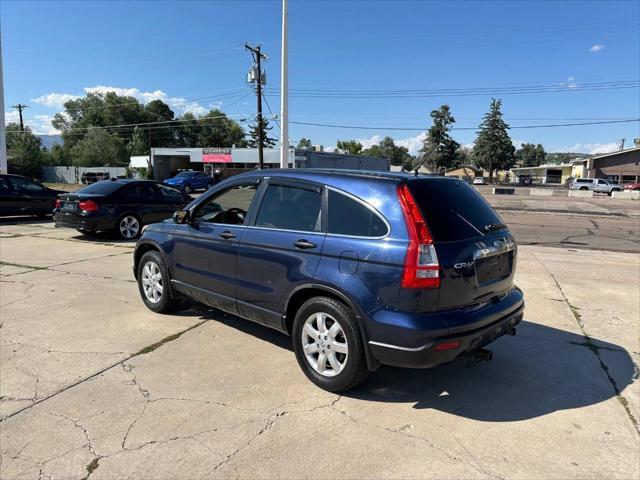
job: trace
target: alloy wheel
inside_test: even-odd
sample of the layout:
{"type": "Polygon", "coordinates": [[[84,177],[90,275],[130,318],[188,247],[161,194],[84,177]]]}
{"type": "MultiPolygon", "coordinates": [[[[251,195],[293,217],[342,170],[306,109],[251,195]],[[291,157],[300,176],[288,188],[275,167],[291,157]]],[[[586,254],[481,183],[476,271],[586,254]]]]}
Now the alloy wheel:
{"type": "Polygon", "coordinates": [[[132,216],[125,216],[120,222],[119,226],[119,230],[123,238],[130,239],[134,238],[138,235],[140,228],[140,223],[136,217],[132,216]]]}
{"type": "Polygon", "coordinates": [[[143,267],[141,280],[145,296],[149,302],[156,304],[161,300],[163,291],[163,284],[161,271],[156,263],[152,261],[148,261],[143,267]]]}
{"type": "Polygon", "coordinates": [[[348,347],[345,335],[341,325],[335,318],[325,312],[317,312],[308,317],[304,324],[301,335],[303,351],[307,361],[316,372],[327,377],[337,376],[346,366],[348,355],[348,347]]]}

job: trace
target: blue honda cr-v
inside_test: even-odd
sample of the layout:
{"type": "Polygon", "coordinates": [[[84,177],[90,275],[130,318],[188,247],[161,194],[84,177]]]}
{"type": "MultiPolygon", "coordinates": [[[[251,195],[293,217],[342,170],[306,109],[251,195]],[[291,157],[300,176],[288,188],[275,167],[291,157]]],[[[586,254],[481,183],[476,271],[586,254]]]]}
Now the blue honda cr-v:
{"type": "Polygon", "coordinates": [[[497,214],[476,191],[462,180],[391,173],[299,169],[257,171],[230,177],[174,215],[173,220],[147,226],[135,249],[134,268],[143,302],[156,313],[170,309],[182,295],[290,334],[299,365],[312,382],[329,391],[343,391],[356,385],[381,364],[428,368],[474,353],[503,334],[514,332],[523,315],[523,294],[513,283],[517,251],[514,239],[497,214]]]}

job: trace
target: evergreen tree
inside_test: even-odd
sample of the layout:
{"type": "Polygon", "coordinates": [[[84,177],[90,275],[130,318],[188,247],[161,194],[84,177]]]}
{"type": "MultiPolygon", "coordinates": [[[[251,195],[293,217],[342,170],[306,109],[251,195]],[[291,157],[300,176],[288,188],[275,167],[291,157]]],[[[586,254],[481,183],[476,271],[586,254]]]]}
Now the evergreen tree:
{"type": "Polygon", "coordinates": [[[312,144],[311,140],[306,138],[302,138],[299,142],[296,148],[302,150],[309,150],[312,148],[312,144]]]}
{"type": "Polygon", "coordinates": [[[259,142],[259,134],[260,128],[262,131],[262,144],[263,148],[270,148],[274,146],[276,142],[273,138],[269,137],[268,133],[272,130],[272,127],[269,127],[269,122],[263,115],[259,122],[256,118],[256,122],[250,126],[250,130],[249,132],[250,138],[247,142],[247,145],[251,148],[258,148],[259,142]]]}
{"type": "Polygon", "coordinates": [[[18,174],[33,178],[39,176],[39,172],[43,156],[41,139],[34,135],[29,127],[25,127],[23,132],[17,123],[9,123],[6,127],[6,144],[8,156],[8,168],[9,172],[18,174]]]}
{"type": "Polygon", "coordinates": [[[459,157],[457,153],[459,145],[449,134],[451,126],[456,121],[451,114],[449,105],[443,105],[438,109],[432,111],[430,115],[433,120],[433,124],[429,129],[423,142],[423,146],[420,152],[423,156],[422,159],[427,158],[426,163],[430,168],[434,172],[450,168],[456,165],[459,157]]]}
{"type": "Polygon", "coordinates": [[[137,125],[133,131],[131,139],[127,145],[127,150],[130,156],[141,155],[145,155],[149,153],[149,148],[146,141],[145,136],[142,130],[137,125]]]}
{"type": "Polygon", "coordinates": [[[514,165],[515,159],[515,148],[512,143],[508,133],[509,125],[502,119],[501,104],[501,100],[492,98],[489,111],[485,114],[476,138],[473,151],[477,164],[489,172],[489,178],[492,182],[494,170],[505,170],[510,168],[514,165]]]}

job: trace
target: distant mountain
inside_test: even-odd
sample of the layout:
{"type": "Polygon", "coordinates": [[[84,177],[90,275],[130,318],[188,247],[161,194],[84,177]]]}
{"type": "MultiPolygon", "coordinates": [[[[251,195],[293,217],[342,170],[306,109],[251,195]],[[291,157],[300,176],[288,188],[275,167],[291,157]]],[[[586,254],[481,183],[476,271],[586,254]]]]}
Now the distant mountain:
{"type": "Polygon", "coordinates": [[[63,142],[62,137],[59,135],[38,135],[42,142],[42,145],[48,149],[50,149],[53,145],[60,144],[60,146],[63,142]]]}

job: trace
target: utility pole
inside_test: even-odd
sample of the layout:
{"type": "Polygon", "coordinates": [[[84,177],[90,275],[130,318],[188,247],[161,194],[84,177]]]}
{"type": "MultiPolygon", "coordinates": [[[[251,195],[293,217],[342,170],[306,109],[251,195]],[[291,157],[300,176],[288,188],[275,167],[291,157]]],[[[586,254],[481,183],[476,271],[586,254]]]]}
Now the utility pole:
{"type": "Polygon", "coordinates": [[[12,108],[17,109],[19,113],[20,127],[20,131],[24,131],[23,115],[22,113],[25,108],[28,108],[28,105],[18,104],[17,105],[13,105],[12,108]]]}
{"type": "Polygon", "coordinates": [[[8,169],[7,163],[6,142],[5,116],[4,105],[4,87],[3,80],[2,57],[2,47],[1,32],[0,35],[0,173],[7,173],[8,169]]]}
{"type": "MultiPolygon", "coordinates": [[[[281,123],[280,128],[281,132],[280,147],[280,168],[288,168],[289,164],[289,149],[288,126],[288,0],[283,0],[282,5],[282,11],[281,64],[281,95],[280,116],[281,123]]],[[[295,157],[294,155],[293,166],[295,166],[295,157]]]]}
{"type": "Polygon", "coordinates": [[[620,149],[618,150],[622,151],[624,150],[625,138],[622,138],[621,141],[620,149]]]}
{"type": "Polygon", "coordinates": [[[259,45],[253,47],[248,44],[245,44],[245,48],[251,52],[255,62],[255,69],[258,70],[254,73],[253,67],[249,73],[248,78],[250,83],[257,83],[257,114],[258,136],[258,152],[259,156],[258,161],[258,169],[263,169],[263,134],[262,129],[263,125],[262,114],[262,91],[263,77],[261,67],[261,60],[269,58],[261,52],[261,46],[259,45]]]}

